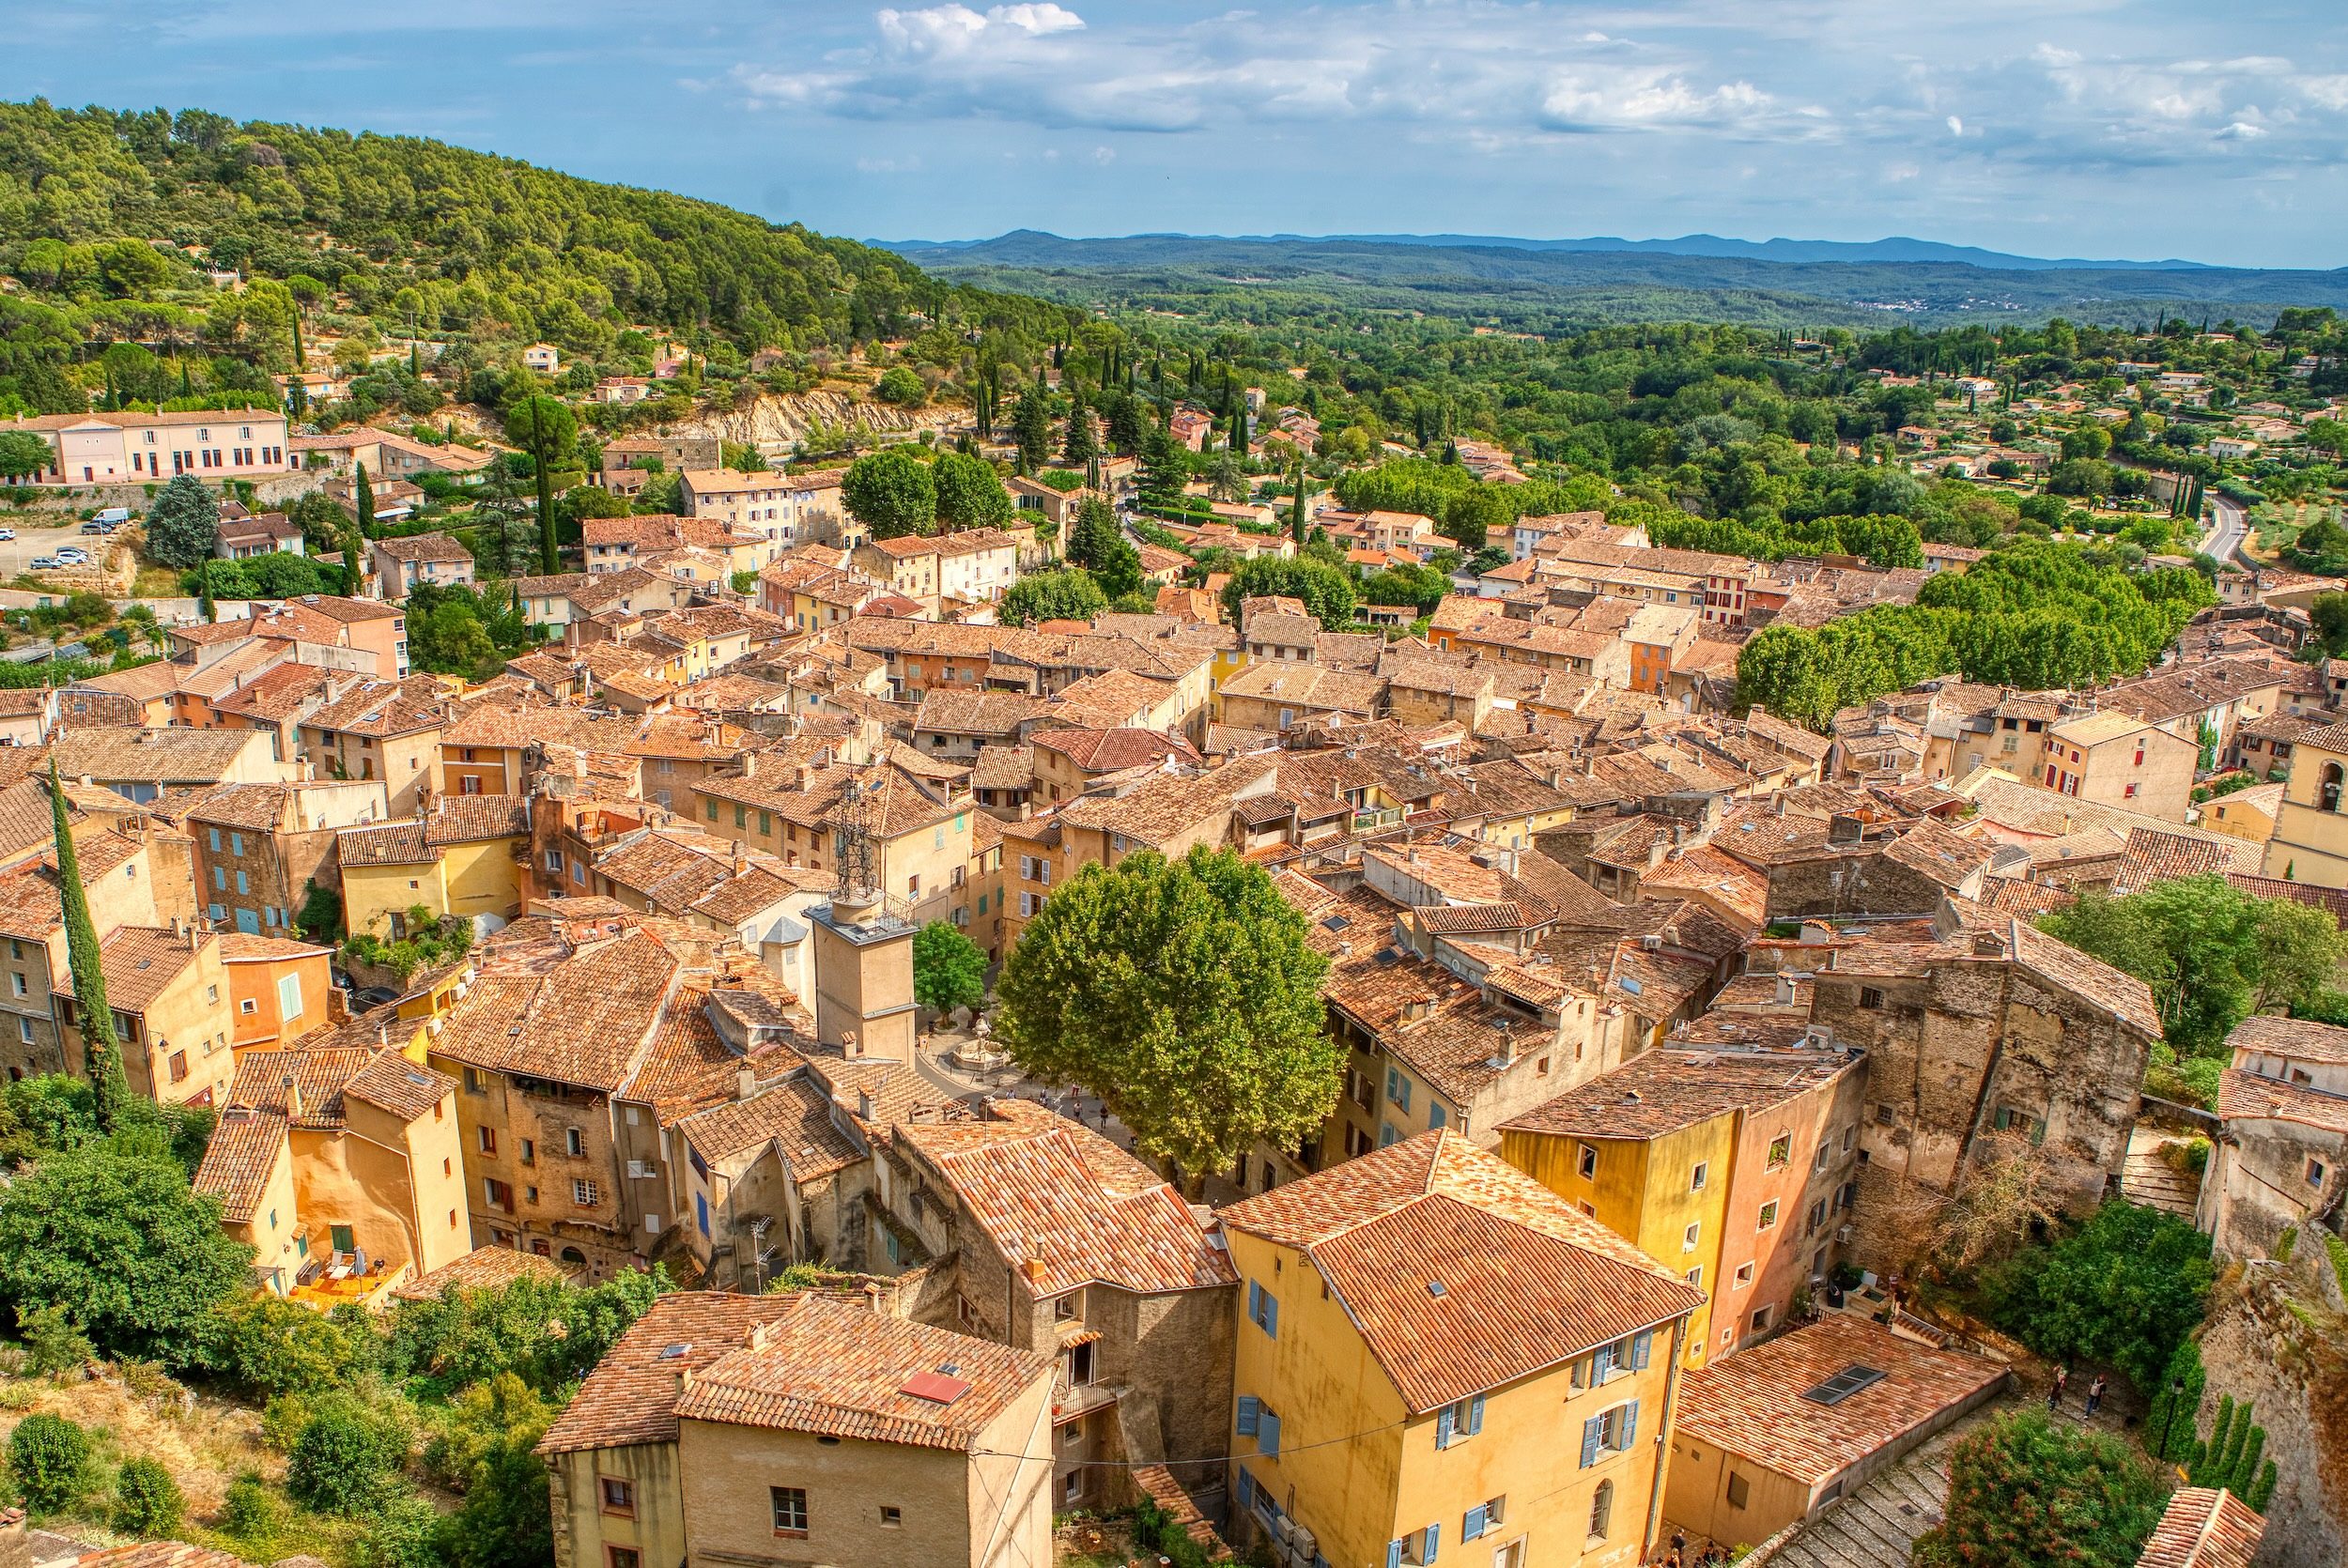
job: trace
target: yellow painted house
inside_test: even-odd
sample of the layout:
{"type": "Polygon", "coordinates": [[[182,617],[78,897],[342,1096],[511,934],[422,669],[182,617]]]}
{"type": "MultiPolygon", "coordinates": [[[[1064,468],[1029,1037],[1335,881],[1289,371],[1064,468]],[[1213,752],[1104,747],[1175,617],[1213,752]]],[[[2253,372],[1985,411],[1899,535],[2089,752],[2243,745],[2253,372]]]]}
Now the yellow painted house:
{"type": "Polygon", "coordinates": [[[1505,1568],[1634,1565],[1654,1543],[1665,1473],[1677,1345],[1702,1293],[1501,1161],[1446,1130],[1422,1134],[1225,1208],[1220,1217],[1239,1277],[1231,1490],[1235,1537],[1294,1545],[1305,1560],[1354,1568],[1454,1561],[1505,1568]]]}
{"type": "Polygon", "coordinates": [[[1810,1254],[1847,1205],[1836,1199],[1852,1175],[1838,1134],[1860,1120],[1863,1075],[1853,1054],[1830,1049],[1738,1051],[1667,1047],[1651,1051],[1501,1125],[1501,1157],[1580,1211],[1674,1268],[1708,1297],[1691,1316],[1684,1358],[1691,1368],[1784,1321],[1794,1292],[1811,1282],[1810,1254]]]}
{"type": "Polygon", "coordinates": [[[445,795],[435,798],[416,818],[345,830],[336,836],[348,930],[395,938],[405,935],[408,911],[421,904],[436,916],[455,915],[499,924],[519,913],[522,860],[528,853],[529,827],[526,801],[517,795],[445,795]]]}

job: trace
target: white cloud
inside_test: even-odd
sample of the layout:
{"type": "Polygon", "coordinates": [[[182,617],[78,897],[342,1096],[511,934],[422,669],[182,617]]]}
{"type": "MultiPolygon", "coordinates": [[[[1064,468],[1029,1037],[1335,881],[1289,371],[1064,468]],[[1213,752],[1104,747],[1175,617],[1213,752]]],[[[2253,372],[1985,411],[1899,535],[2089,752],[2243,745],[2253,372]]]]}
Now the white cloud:
{"type": "Polygon", "coordinates": [[[1946,117],[1945,124],[1953,136],[1962,136],[1964,132],[1964,124],[1960,116],[1954,115],[1951,115],[1946,117]]]}
{"type": "Polygon", "coordinates": [[[2268,135],[2268,131],[2260,126],[2242,121],[2232,121],[2214,133],[2214,140],[2245,142],[2262,139],[2268,135]]]}

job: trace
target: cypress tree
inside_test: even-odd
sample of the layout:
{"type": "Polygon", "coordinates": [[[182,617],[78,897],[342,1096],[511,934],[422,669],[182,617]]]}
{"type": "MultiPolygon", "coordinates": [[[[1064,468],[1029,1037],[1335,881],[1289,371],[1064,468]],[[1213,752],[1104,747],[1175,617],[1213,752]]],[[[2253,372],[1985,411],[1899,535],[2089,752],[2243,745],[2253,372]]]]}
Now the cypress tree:
{"type": "Polygon", "coordinates": [[[1305,492],[1305,469],[1301,453],[1294,466],[1293,474],[1294,487],[1290,512],[1290,525],[1292,537],[1300,546],[1306,541],[1306,520],[1305,492]]]}
{"type": "Polygon", "coordinates": [[[362,545],[360,536],[354,532],[344,544],[344,560],[341,576],[341,593],[347,597],[359,597],[363,585],[363,574],[360,562],[362,545]]]}
{"type": "Polygon", "coordinates": [[[130,1094],[102,975],[99,937],[91,918],[69,824],[61,783],[54,757],[50,764],[53,825],[70,966],[84,1041],[85,1065],[95,1092],[97,1115],[101,1130],[111,1134],[129,1106],[130,1094]]]}
{"type": "Polygon", "coordinates": [[[209,581],[210,562],[209,559],[199,564],[197,573],[199,578],[198,611],[205,623],[217,623],[217,609],[210,592],[209,581]]]}
{"type": "Polygon", "coordinates": [[[374,502],[371,484],[363,462],[354,464],[355,478],[353,497],[359,529],[363,536],[366,536],[372,525],[374,516],[374,502]]]}

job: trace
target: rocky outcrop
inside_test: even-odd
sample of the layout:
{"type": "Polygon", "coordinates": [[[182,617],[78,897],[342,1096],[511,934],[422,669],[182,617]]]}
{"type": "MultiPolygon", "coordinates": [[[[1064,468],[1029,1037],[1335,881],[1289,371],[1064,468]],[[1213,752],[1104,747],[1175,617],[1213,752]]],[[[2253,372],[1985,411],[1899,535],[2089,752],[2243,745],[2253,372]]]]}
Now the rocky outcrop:
{"type": "Polygon", "coordinates": [[[2265,1453],[2278,1466],[2278,1483],[2267,1509],[2265,1533],[2255,1561],[2277,1568],[2348,1562],[2348,1351],[2342,1345],[2343,1319],[2328,1303],[2314,1270],[2331,1266],[2321,1246],[2290,1264],[2253,1263],[2233,1290],[2221,1285],[2200,1345],[2207,1380],[2199,1428],[2206,1434],[2222,1394],[2255,1407],[2255,1419],[2267,1432],[2265,1453]]]}
{"type": "Polygon", "coordinates": [[[708,408],[672,427],[672,434],[716,436],[724,440],[760,447],[771,458],[805,440],[811,430],[864,430],[881,438],[916,436],[923,429],[942,430],[968,419],[967,409],[952,406],[930,406],[913,409],[857,399],[838,392],[819,391],[800,393],[762,395],[739,408],[708,408]]]}

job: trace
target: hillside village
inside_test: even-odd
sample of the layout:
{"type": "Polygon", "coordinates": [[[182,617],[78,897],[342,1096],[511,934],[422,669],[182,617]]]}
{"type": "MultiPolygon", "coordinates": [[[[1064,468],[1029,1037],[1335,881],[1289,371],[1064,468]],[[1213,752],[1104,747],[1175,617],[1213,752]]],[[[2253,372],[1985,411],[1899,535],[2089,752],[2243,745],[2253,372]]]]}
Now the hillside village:
{"type": "MultiPolygon", "coordinates": [[[[0,1289],[19,1335],[0,1354],[14,1509],[0,1512],[0,1567],[671,1568],[675,1564],[1937,1564],[1965,1516],[2029,1513],[2062,1466],[2108,1480],[2085,1533],[2152,1568],[2340,1561],[2348,1551],[2348,542],[2333,502],[2348,407],[2337,320],[1878,334],[1713,329],[1697,348],[1595,333],[1570,354],[1624,371],[1610,410],[1534,432],[1333,353],[1199,338],[863,280],[852,321],[734,336],[612,308],[519,335],[422,329],[357,268],[328,282],[193,246],[158,248],[157,322],[0,417],[0,1289]],[[166,1473],[137,1434],[209,1428],[242,1445],[166,1473]]],[[[1467,330],[1465,356],[1557,350],[1467,330]]]]}

